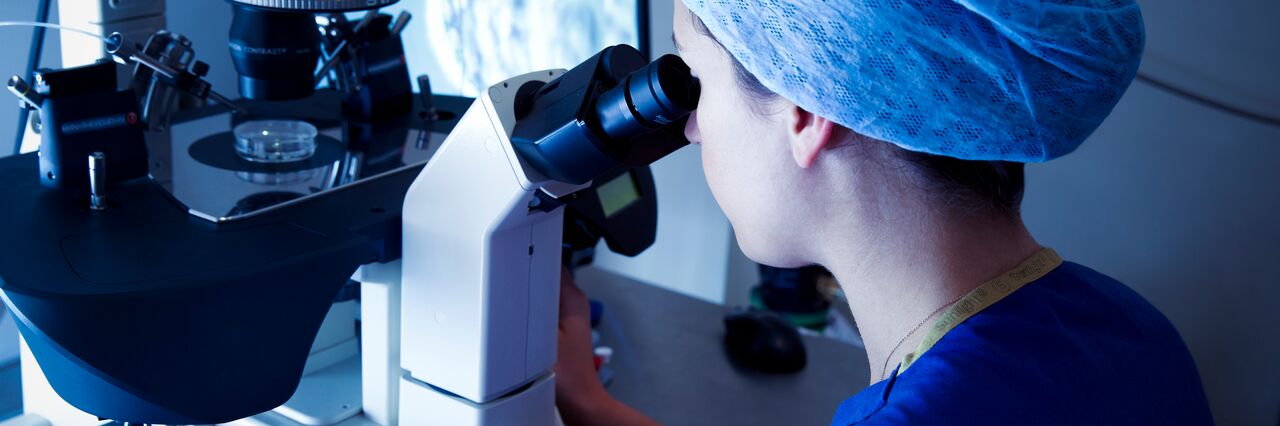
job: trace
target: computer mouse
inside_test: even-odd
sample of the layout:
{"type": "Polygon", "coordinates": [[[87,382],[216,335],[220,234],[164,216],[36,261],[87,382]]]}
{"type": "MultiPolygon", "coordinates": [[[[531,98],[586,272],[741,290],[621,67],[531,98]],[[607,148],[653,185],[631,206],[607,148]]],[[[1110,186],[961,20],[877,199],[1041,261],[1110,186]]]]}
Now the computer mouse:
{"type": "Polygon", "coordinates": [[[759,310],[751,310],[727,315],[724,320],[726,331],[724,343],[727,355],[736,364],[755,370],[772,373],[794,373],[804,368],[807,360],[804,344],[798,331],[790,322],[778,314],[759,310]]]}

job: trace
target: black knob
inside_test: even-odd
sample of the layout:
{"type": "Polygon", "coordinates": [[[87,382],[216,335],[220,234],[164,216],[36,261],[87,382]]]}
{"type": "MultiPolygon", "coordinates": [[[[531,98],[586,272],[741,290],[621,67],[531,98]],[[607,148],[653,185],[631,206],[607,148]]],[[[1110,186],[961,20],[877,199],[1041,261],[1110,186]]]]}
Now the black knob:
{"type": "Polygon", "coordinates": [[[432,95],[432,89],[429,76],[424,73],[416,78],[419,84],[419,95],[421,104],[424,109],[429,111],[434,109],[434,105],[432,95]]]}
{"type": "Polygon", "coordinates": [[[210,68],[208,64],[202,61],[195,61],[192,67],[192,73],[198,77],[202,77],[206,76],[210,68]]]}

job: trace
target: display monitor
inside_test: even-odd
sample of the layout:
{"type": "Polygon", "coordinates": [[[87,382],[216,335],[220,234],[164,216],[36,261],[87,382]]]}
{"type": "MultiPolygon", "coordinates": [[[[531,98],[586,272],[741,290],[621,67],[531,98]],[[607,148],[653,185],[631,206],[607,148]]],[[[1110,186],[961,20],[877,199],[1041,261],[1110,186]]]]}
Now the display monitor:
{"type": "Polygon", "coordinates": [[[412,76],[430,75],[433,93],[469,96],[475,96],[485,87],[514,76],[544,69],[571,68],[608,46],[629,43],[647,54],[647,0],[406,0],[383,10],[393,14],[405,9],[413,14],[413,20],[403,33],[408,65],[412,76]]]}
{"type": "Polygon", "coordinates": [[[602,184],[597,185],[596,189],[598,194],[603,212],[606,218],[611,218],[617,213],[625,209],[641,199],[640,192],[631,173],[624,173],[611,180],[602,184]]]}

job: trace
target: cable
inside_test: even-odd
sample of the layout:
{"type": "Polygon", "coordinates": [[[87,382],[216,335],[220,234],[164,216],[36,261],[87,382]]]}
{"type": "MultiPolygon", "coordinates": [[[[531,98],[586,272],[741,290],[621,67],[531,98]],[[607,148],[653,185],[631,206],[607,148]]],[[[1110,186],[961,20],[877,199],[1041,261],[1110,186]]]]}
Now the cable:
{"type": "Polygon", "coordinates": [[[1270,117],[1263,114],[1236,107],[1208,97],[1200,95],[1140,71],[1137,75],[1138,80],[1175,95],[1214,109],[1266,125],[1280,127],[1280,118],[1270,117]]]}
{"type": "MultiPolygon", "coordinates": [[[[25,76],[27,81],[32,81],[34,72],[41,59],[44,41],[45,28],[49,28],[87,35],[106,42],[106,38],[89,31],[77,28],[47,23],[50,5],[50,0],[40,0],[37,6],[37,21],[0,21],[0,27],[12,27],[16,26],[29,27],[34,27],[25,76]]],[[[19,120],[12,154],[16,155],[20,153],[29,114],[29,110],[22,107],[19,111],[19,120]]]]}
{"type": "Polygon", "coordinates": [[[79,28],[35,21],[0,21],[0,27],[34,27],[54,29],[76,33],[92,37],[99,40],[105,42],[109,41],[106,37],[99,35],[87,30],[79,28]]]}
{"type": "MultiPolygon", "coordinates": [[[[26,81],[32,81],[34,72],[39,65],[44,43],[46,27],[41,25],[35,25],[33,32],[25,75],[26,81]]],[[[20,109],[17,129],[12,154],[16,155],[20,154],[30,110],[25,106],[20,109]]],[[[50,0],[38,0],[36,16],[36,24],[47,24],[50,5],[50,0]]]]}

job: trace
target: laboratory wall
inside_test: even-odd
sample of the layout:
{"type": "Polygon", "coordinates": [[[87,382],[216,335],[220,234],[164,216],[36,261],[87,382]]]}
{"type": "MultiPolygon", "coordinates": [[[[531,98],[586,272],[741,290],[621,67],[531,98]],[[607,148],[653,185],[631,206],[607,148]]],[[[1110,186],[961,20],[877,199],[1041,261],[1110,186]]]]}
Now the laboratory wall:
{"type": "MultiPolygon", "coordinates": [[[[0,78],[7,80],[10,75],[23,75],[27,65],[29,49],[33,32],[31,27],[0,26],[0,78]]],[[[18,130],[18,101],[16,97],[4,90],[0,95],[0,156],[6,156],[12,152],[18,130]]],[[[33,21],[36,16],[36,0],[21,0],[19,1],[6,1],[0,9],[0,21],[33,21]]],[[[61,34],[54,30],[46,30],[42,59],[39,67],[57,68],[60,64],[60,45],[61,34]]],[[[52,1],[48,20],[56,23],[58,14],[56,1],[52,1]]]]}
{"type": "MultiPolygon", "coordinates": [[[[1027,224],[1042,243],[1060,251],[1064,257],[1107,273],[1136,289],[1170,318],[1190,347],[1197,362],[1218,424],[1280,424],[1280,311],[1273,306],[1280,297],[1280,279],[1272,268],[1280,237],[1280,127],[1264,125],[1188,101],[1145,83],[1136,82],[1106,122],[1076,153],[1047,164],[1029,166],[1024,214],[1027,224]]],[[[1273,22],[1280,13],[1280,3],[1268,1],[1141,0],[1149,36],[1142,71],[1186,89],[1274,117],[1280,117],[1280,28],[1273,22]]]]}
{"type": "Polygon", "coordinates": [[[1131,286],[1169,317],[1187,342],[1197,362],[1215,417],[1222,424],[1277,424],[1280,405],[1280,312],[1272,306],[1280,296],[1280,281],[1271,267],[1280,235],[1280,222],[1274,219],[1280,203],[1280,128],[1261,126],[1192,104],[1143,84],[1134,85],[1108,121],[1077,153],[1052,163],[1029,167],[1024,216],[1028,226],[1042,244],[1057,249],[1065,258],[1103,272],[1131,286]]]}

